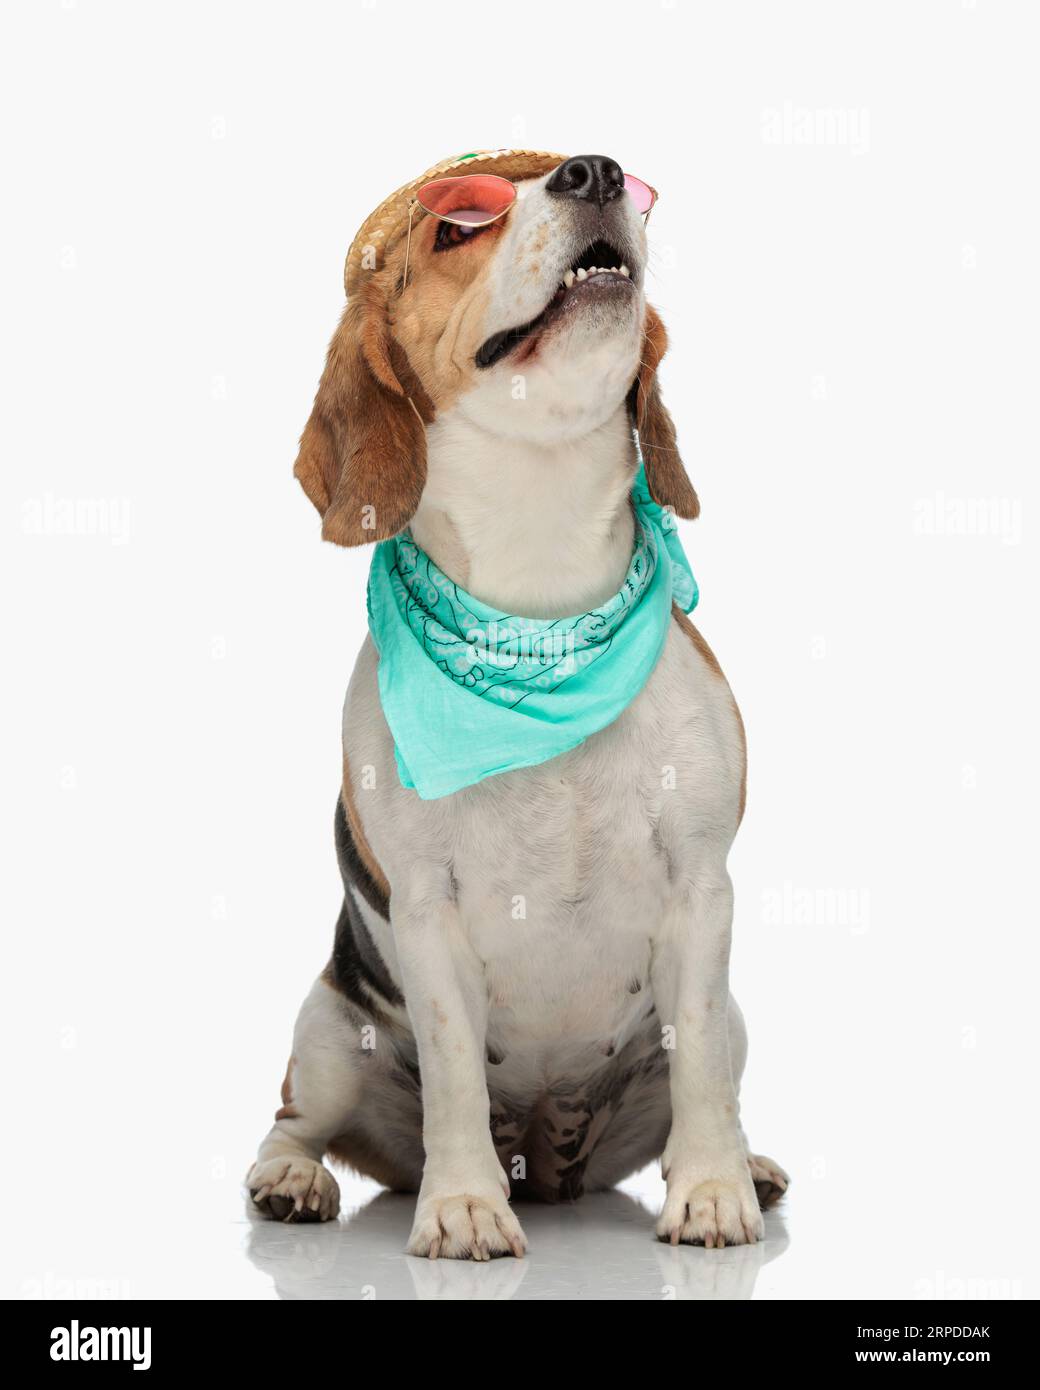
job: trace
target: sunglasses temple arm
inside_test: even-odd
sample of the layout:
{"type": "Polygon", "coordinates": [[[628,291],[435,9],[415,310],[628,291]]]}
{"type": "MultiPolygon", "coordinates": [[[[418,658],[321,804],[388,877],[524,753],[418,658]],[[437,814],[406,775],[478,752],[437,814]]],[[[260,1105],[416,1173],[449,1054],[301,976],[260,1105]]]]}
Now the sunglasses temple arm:
{"type": "Polygon", "coordinates": [[[407,281],[410,253],[410,242],[414,212],[417,202],[413,199],[409,208],[407,232],[406,245],[406,253],[403,277],[402,280],[402,293],[407,287],[407,281]]]}

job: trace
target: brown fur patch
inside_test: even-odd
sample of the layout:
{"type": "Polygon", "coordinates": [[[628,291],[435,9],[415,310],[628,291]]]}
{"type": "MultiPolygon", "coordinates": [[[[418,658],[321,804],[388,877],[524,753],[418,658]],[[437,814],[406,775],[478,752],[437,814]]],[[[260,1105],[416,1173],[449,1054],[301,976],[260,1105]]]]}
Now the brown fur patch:
{"type": "Polygon", "coordinates": [[[679,626],[712,671],[719,677],[724,679],[723,672],[717,659],[705,640],[686,613],[673,603],[673,616],[679,626]]]}
{"type": "Polygon", "coordinates": [[[358,855],[376,887],[387,900],[390,895],[390,886],[368,842],[356,805],[349,763],[344,753],[343,761],[342,802],[349,829],[358,855]]]}
{"type": "MultiPolygon", "coordinates": [[[[412,238],[407,285],[400,293],[395,289],[389,296],[389,319],[392,336],[399,343],[436,412],[445,412],[471,383],[476,372],[475,355],[481,344],[490,291],[487,282],[487,272],[504,225],[494,223],[466,245],[446,251],[434,250],[438,221],[427,217],[412,238]]],[[[404,246],[391,253],[385,275],[397,287],[404,272],[404,246]]]]}
{"type": "Polygon", "coordinates": [[[653,307],[647,304],[640,369],[630,397],[630,408],[637,431],[650,492],[659,505],[670,508],[681,518],[694,519],[699,515],[699,501],[680,457],[674,424],[662,401],[657,380],[657,368],[667,349],[667,336],[662,320],[653,307]]]}
{"type": "Polygon", "coordinates": [[[347,546],[371,543],[395,535],[407,526],[419,503],[426,480],[425,426],[452,403],[472,378],[488,296],[485,272],[502,227],[495,223],[467,245],[442,253],[434,250],[438,221],[431,217],[421,220],[411,238],[407,285],[401,289],[406,257],[403,242],[395,247],[382,270],[366,279],[346,307],[331,343],[312,411],[302,436],[294,473],[323,518],[322,538],[347,546]]]}
{"type": "Polygon", "coordinates": [[[280,1093],[283,1104],[288,1105],[292,1103],[293,1099],[291,1080],[292,1069],[296,1059],[294,1055],[291,1055],[288,1062],[286,1072],[281,1087],[280,1093]]]}
{"type": "Polygon", "coordinates": [[[322,537],[345,546],[369,543],[395,535],[407,525],[419,502],[426,478],[426,450],[423,408],[432,419],[432,409],[400,348],[390,337],[381,280],[368,281],[354,302],[347,306],[328,350],[326,364],[310,416],[302,436],[294,473],[323,518],[322,537]]]}
{"type": "MultiPolygon", "coordinates": [[[[715,675],[725,682],[725,678],[718,660],[702,635],[686,614],[678,606],[673,604],[673,616],[679,627],[688,638],[698,653],[715,675]]],[[[747,776],[747,750],[745,726],[738,706],[730,690],[728,691],[738,726],[743,754],[739,805],[738,812],[738,827],[742,820],[746,806],[747,776]]]]}
{"type": "Polygon", "coordinates": [[[293,1105],[293,1096],[291,1076],[293,1067],[295,1063],[295,1056],[291,1055],[288,1062],[286,1072],[281,1085],[280,1093],[283,1104],[275,1114],[275,1121],[291,1118],[297,1118],[299,1113],[293,1105]]]}

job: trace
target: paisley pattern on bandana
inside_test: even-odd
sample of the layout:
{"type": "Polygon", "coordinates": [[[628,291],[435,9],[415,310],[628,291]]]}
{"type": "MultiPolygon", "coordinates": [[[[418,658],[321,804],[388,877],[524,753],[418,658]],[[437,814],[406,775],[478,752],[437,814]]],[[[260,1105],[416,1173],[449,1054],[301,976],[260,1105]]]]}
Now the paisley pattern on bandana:
{"type": "Polygon", "coordinates": [[[673,601],[687,613],[695,606],[699,593],[677,535],[675,519],[652,501],[641,464],[631,493],[636,525],[633,553],[623,587],[602,606],[570,618],[538,619],[506,614],[484,605],[445,575],[407,532],[377,546],[369,581],[369,623],[379,655],[380,701],[394,737],[401,783],[428,799],[451,793],[488,776],[556,757],[611,722],[641,689],[661,652],[673,601]]]}
{"type": "Polygon", "coordinates": [[[655,535],[637,520],[633,556],[624,585],[606,604],[575,617],[551,620],[532,619],[511,615],[482,616],[470,595],[449,579],[407,533],[394,541],[396,556],[389,580],[395,597],[416,640],[442,673],[474,694],[513,709],[534,692],[549,694],[605,656],[617,630],[641,600],[659,562],[655,535]]]}

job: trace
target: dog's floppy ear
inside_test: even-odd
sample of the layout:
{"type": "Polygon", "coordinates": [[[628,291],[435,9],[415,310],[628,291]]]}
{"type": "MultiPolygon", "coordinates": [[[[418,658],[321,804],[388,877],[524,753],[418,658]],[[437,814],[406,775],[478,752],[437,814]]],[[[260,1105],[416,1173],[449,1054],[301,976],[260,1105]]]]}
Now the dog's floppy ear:
{"type": "Polygon", "coordinates": [[[433,418],[433,408],[399,345],[392,339],[387,322],[385,297],[377,281],[366,284],[347,306],[331,343],[312,411],[302,436],[293,472],[321,514],[323,538],[348,547],[389,538],[407,526],[418,505],[426,479],[425,421],[433,418]]]}
{"type": "Polygon", "coordinates": [[[692,519],[699,515],[699,501],[679,455],[673,421],[661,398],[656,375],[658,365],[667,348],[667,337],[661,317],[647,304],[639,374],[629,393],[628,404],[638,436],[650,492],[659,505],[671,508],[681,518],[692,519]]]}

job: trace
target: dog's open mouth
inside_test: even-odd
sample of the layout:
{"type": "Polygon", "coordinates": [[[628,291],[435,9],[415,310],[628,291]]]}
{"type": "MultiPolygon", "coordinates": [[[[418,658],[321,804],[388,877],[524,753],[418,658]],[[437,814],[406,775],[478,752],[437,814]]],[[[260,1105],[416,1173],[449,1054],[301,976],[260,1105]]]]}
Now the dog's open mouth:
{"type": "Polygon", "coordinates": [[[631,269],[618,249],[608,241],[597,239],[588,246],[566,272],[546,307],[533,319],[522,325],[494,334],[485,341],[476,354],[475,360],[477,368],[488,368],[500,361],[523,343],[533,346],[533,341],[566,310],[582,301],[586,295],[596,295],[620,289],[625,293],[634,288],[631,269]]]}

